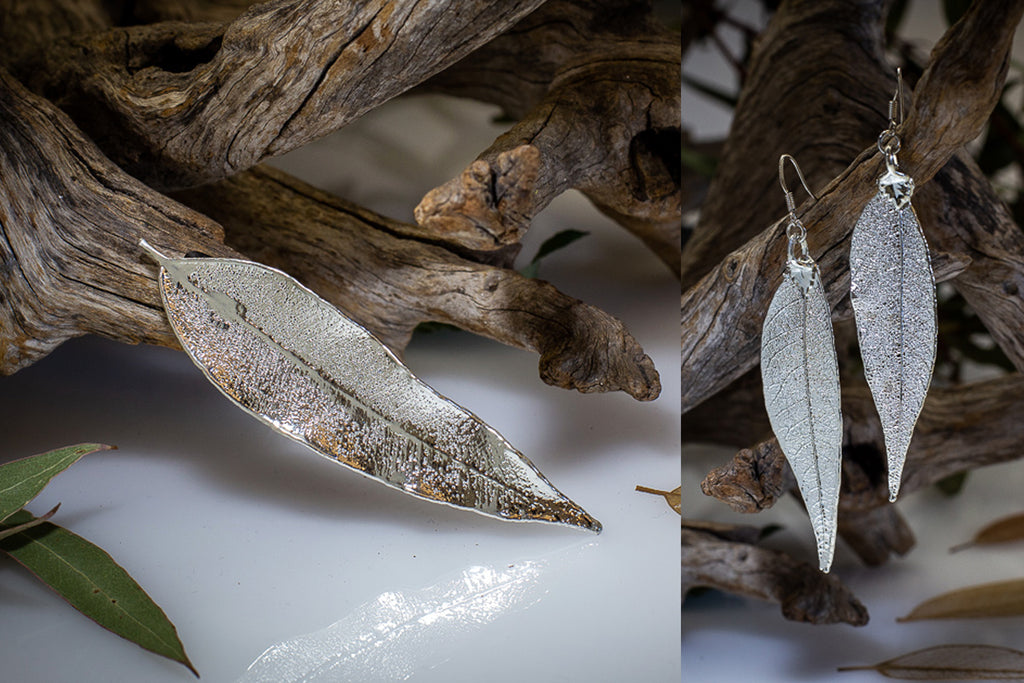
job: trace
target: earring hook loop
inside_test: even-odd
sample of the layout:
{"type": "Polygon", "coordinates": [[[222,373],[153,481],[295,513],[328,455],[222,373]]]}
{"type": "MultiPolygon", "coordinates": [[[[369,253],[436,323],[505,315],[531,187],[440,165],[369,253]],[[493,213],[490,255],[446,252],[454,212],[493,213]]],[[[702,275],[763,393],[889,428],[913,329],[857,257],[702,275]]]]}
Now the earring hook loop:
{"type": "Polygon", "coordinates": [[[897,128],[903,124],[905,115],[904,104],[904,89],[901,68],[897,67],[897,88],[895,94],[888,104],[888,113],[889,125],[879,136],[878,149],[890,159],[894,159],[896,153],[900,152],[900,139],[897,133],[897,128]],[[897,123],[897,113],[899,119],[897,123]]]}
{"type": "Polygon", "coordinates": [[[808,186],[802,171],[795,158],[788,154],[782,154],[779,159],[779,181],[784,192],[788,211],[789,222],[786,229],[786,234],[789,239],[788,250],[788,262],[806,267],[808,263],[813,265],[806,242],[806,230],[796,214],[794,196],[786,184],[785,175],[785,163],[788,159],[796,171],[801,184],[811,198],[817,202],[817,198],[808,186]]]}
{"type": "Polygon", "coordinates": [[[805,178],[800,167],[795,158],[788,154],[782,154],[779,159],[779,178],[780,184],[785,194],[787,207],[792,219],[796,220],[795,211],[795,204],[792,191],[787,187],[785,177],[785,161],[789,160],[796,171],[801,184],[812,199],[817,200],[817,198],[807,185],[805,178]]]}

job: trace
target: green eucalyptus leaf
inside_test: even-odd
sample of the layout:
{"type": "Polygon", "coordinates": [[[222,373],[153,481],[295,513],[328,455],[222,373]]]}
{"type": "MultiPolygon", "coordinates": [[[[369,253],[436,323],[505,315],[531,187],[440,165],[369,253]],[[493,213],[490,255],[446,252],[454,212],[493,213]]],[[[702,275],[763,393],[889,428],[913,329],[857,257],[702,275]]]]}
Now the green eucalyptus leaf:
{"type": "Polygon", "coordinates": [[[84,455],[112,447],[99,444],[79,444],[13,461],[0,466],[0,522],[22,508],[46,486],[52,478],[74,463],[84,455]]]}
{"type": "Polygon", "coordinates": [[[944,495],[950,497],[958,495],[962,490],[966,482],[969,473],[967,470],[949,475],[940,480],[935,483],[936,488],[944,495]]]}
{"type": "MultiPolygon", "coordinates": [[[[105,551],[67,530],[48,521],[0,540],[0,548],[47,584],[78,610],[108,630],[148,650],[181,663],[199,676],[188,658],[174,626],[162,611],[124,569],[117,564],[105,551]]],[[[23,510],[10,516],[0,530],[33,522],[35,517],[23,510]]]]}
{"type": "Polygon", "coordinates": [[[534,278],[538,275],[540,261],[552,253],[559,250],[588,235],[588,232],[571,229],[566,229],[555,234],[550,237],[541,244],[536,254],[527,266],[520,270],[520,274],[526,277],[534,278]]]}

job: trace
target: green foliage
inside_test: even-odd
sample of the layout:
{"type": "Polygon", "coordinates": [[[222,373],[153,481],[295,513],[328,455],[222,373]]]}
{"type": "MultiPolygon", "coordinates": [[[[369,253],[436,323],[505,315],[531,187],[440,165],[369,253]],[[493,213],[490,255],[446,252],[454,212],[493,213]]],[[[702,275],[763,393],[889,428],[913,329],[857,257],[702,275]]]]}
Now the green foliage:
{"type": "Polygon", "coordinates": [[[947,476],[935,483],[936,488],[943,494],[950,497],[957,495],[962,491],[968,477],[968,471],[964,471],[947,476]]]}
{"type": "Polygon", "coordinates": [[[539,270],[539,265],[540,261],[552,253],[564,248],[589,234],[588,232],[571,229],[566,229],[555,234],[543,242],[539,248],[536,254],[527,266],[520,270],[520,273],[526,277],[533,278],[537,277],[539,270]]]}
{"type": "Polygon", "coordinates": [[[98,444],[79,444],[7,463],[0,467],[0,522],[19,510],[39,493],[51,479],[86,454],[109,448],[98,444]]]}
{"type": "Polygon", "coordinates": [[[0,549],[38,577],[72,606],[108,630],[153,652],[181,663],[199,676],[186,654],[174,627],[163,612],[131,577],[105,551],[62,527],[46,521],[56,512],[58,505],[44,516],[36,517],[21,508],[38,494],[52,478],[86,454],[111,448],[100,444],[81,444],[10,462],[0,467],[0,549]]]}

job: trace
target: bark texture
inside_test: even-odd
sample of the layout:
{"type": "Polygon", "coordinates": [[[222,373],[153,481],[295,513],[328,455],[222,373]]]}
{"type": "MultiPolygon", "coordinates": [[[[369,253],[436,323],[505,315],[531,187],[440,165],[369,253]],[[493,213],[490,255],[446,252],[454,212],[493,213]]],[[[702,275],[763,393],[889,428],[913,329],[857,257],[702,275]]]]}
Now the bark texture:
{"type": "MultiPolygon", "coordinates": [[[[154,268],[137,249],[142,238],[171,255],[190,251],[258,260],[281,267],[343,309],[400,353],[417,323],[443,321],[539,354],[541,377],[548,383],[585,392],[622,390],[643,401],[659,395],[659,375],[638,343],[617,319],[538,280],[527,279],[507,268],[517,243],[496,258],[413,223],[382,217],[257,163],[330,133],[384,102],[447,72],[468,85],[462,64],[484,64],[487,56],[472,57],[508,32],[529,34],[506,42],[522,55],[536,51],[544,34],[515,28],[545,3],[540,0],[403,3],[384,0],[345,3],[287,0],[259,3],[238,0],[108,3],[97,0],[15,0],[0,7],[0,144],[0,258],[0,334],[3,374],[25,367],[71,336],[94,333],[129,342],[175,345],[158,303],[154,268]]],[[[651,50],[642,32],[653,27],[644,3],[578,3],[549,10],[548,20],[557,21],[560,12],[617,12],[632,29],[638,62],[651,50]]],[[[600,30],[581,24],[588,33],[569,42],[550,63],[550,82],[569,64],[584,60],[583,46],[600,30]]],[[[552,87],[544,81],[534,90],[508,93],[503,104],[509,111],[531,111],[552,87]]],[[[550,177],[531,180],[519,174],[505,185],[509,195],[548,192],[550,177]]],[[[620,82],[622,112],[603,109],[605,116],[635,119],[630,92],[636,82],[620,82]]],[[[601,193],[630,192],[631,175],[605,172],[601,193]]],[[[609,132],[602,144],[631,145],[627,128],[620,131],[625,143],[609,132]]],[[[666,90],[663,62],[648,89],[666,90]]],[[[585,123],[610,132],[616,123],[594,120],[585,123]]],[[[621,57],[629,62],[626,33],[620,34],[621,57]]],[[[565,138],[576,123],[566,120],[565,138]]],[[[523,68],[527,81],[538,72],[523,68]]]]}

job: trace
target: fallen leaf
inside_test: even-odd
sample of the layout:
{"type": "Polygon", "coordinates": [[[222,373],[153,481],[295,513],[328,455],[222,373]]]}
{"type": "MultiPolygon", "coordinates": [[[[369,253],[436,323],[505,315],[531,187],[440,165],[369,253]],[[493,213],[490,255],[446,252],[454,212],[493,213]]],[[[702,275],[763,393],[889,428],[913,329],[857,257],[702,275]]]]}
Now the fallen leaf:
{"type": "MultiPolygon", "coordinates": [[[[105,551],[67,530],[49,522],[43,522],[0,541],[0,548],[38,577],[78,610],[108,630],[153,652],[182,663],[198,677],[198,674],[186,655],[175,628],[160,608],[126,572],[105,551]]],[[[0,530],[30,523],[37,519],[23,509],[10,516],[0,530]]]]}
{"type": "Polygon", "coordinates": [[[95,444],[79,444],[12,461],[0,466],[0,522],[22,508],[37,495],[48,483],[51,479],[85,455],[96,451],[110,449],[110,446],[95,444]]]}
{"type": "Polygon", "coordinates": [[[995,521],[987,525],[977,532],[970,541],[951,547],[949,552],[956,552],[977,545],[989,545],[1024,540],[1024,513],[1019,513],[995,521]]]}
{"type": "Polygon", "coordinates": [[[1017,616],[1024,615],[1024,579],[1007,580],[963,588],[941,594],[922,603],[913,609],[910,614],[897,620],[901,622],[929,619],[979,618],[994,617],[1017,616]]]}
{"type": "Polygon", "coordinates": [[[1024,680],[1024,653],[1010,648],[982,645],[952,644],[932,647],[912,652],[874,665],[841,667],[837,671],[850,671],[873,670],[889,678],[911,680],[1024,680]]]}
{"type": "Polygon", "coordinates": [[[663,496],[671,508],[681,515],[681,486],[671,491],[667,491],[645,487],[646,486],[638,485],[635,487],[635,491],[651,494],[663,496]]]}

